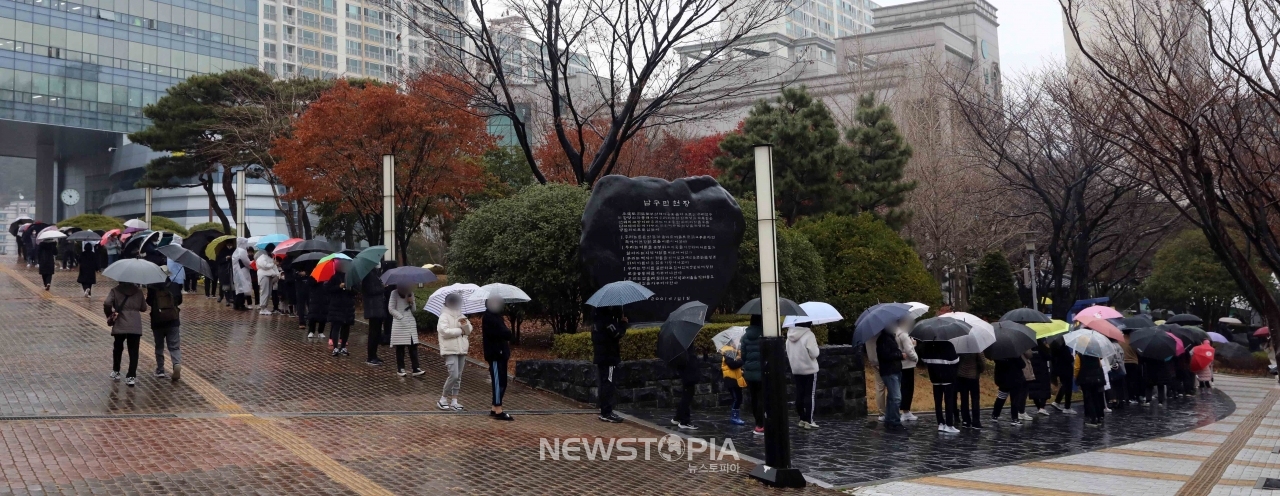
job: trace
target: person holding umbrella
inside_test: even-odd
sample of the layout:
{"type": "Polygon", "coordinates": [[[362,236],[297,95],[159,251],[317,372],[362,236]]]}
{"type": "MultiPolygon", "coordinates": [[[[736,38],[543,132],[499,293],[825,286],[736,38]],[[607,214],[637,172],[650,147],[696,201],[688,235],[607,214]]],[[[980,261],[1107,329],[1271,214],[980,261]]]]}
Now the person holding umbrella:
{"type": "Polygon", "coordinates": [[[274,244],[267,244],[265,249],[257,251],[254,263],[256,267],[258,283],[261,296],[259,300],[260,308],[259,315],[271,315],[278,310],[279,295],[273,291],[280,274],[279,270],[271,253],[274,249],[274,244]],[[266,301],[271,300],[273,305],[271,310],[267,310],[266,301]]]}
{"type": "Polygon", "coordinates": [[[697,335],[705,323],[707,305],[697,301],[690,301],[673,310],[661,327],[658,337],[656,355],[679,374],[681,382],[680,398],[675,415],[671,423],[681,430],[698,430],[697,426],[691,422],[693,397],[701,377],[700,362],[693,347],[697,335]]]}
{"type": "Polygon", "coordinates": [[[817,342],[808,322],[800,322],[787,330],[786,350],[796,392],[795,404],[799,420],[799,427],[806,429],[815,429],[819,427],[814,421],[814,404],[819,366],[817,359],[820,352],[817,342]]]}
{"type": "Polygon", "coordinates": [[[613,411],[615,387],[613,374],[616,366],[621,362],[620,341],[629,328],[629,323],[624,314],[621,306],[611,306],[609,307],[597,307],[594,312],[592,335],[593,351],[593,361],[597,368],[599,420],[612,423],[619,423],[624,420],[613,411]]]}
{"type": "Polygon", "coordinates": [[[324,284],[323,290],[326,294],[328,302],[326,314],[326,321],[331,325],[331,338],[333,345],[332,356],[350,356],[347,347],[351,327],[355,319],[355,308],[354,293],[346,285],[346,272],[336,271],[324,284]]]}
{"type": "Polygon", "coordinates": [[[1074,367],[1074,357],[1069,347],[1061,340],[1054,340],[1050,345],[1050,355],[1051,363],[1050,370],[1059,386],[1051,406],[1063,414],[1072,415],[1076,413],[1071,407],[1074,385],[1074,376],[1072,372],[1074,367]]]}
{"type": "Polygon", "coordinates": [[[744,362],[738,340],[729,339],[720,349],[722,360],[721,367],[723,380],[723,389],[730,393],[731,398],[730,423],[737,425],[745,425],[745,421],[741,419],[740,412],[743,402],[743,396],[742,389],[748,386],[742,371],[744,362]]]}
{"type": "Polygon", "coordinates": [[[56,269],[56,259],[58,250],[56,241],[38,242],[37,251],[38,271],[41,277],[46,291],[50,291],[52,277],[56,269]]]}
{"type": "Polygon", "coordinates": [[[108,232],[108,237],[103,245],[106,251],[109,266],[119,259],[120,253],[123,248],[123,245],[119,237],[119,231],[117,230],[115,235],[111,235],[108,232]]]}
{"type": "Polygon", "coordinates": [[[1108,382],[1107,371],[1109,367],[1104,358],[1088,355],[1076,354],[1076,383],[1080,386],[1084,401],[1085,425],[1095,427],[1101,427],[1105,413],[1105,402],[1104,389],[1108,382]]]}
{"type": "Polygon", "coordinates": [[[438,320],[437,327],[438,347],[445,364],[448,375],[444,384],[441,398],[437,401],[437,407],[442,410],[463,411],[464,407],[458,403],[457,397],[459,392],[469,346],[469,336],[473,330],[471,323],[462,312],[463,296],[456,292],[446,295],[444,305],[438,320]]]}
{"type": "Polygon", "coordinates": [[[505,301],[500,295],[491,295],[486,300],[486,309],[482,318],[482,333],[484,357],[489,366],[489,370],[492,381],[492,405],[490,417],[497,420],[508,421],[514,420],[510,414],[503,412],[503,396],[507,389],[508,377],[507,369],[510,356],[509,342],[513,335],[503,316],[505,301]]]}
{"type": "Polygon", "coordinates": [[[1034,380],[1028,382],[1028,396],[1033,402],[1037,409],[1036,414],[1046,416],[1051,415],[1046,408],[1049,399],[1052,395],[1052,378],[1050,374],[1050,364],[1051,360],[1050,351],[1046,343],[1046,339],[1038,339],[1035,347],[1031,351],[1030,361],[1031,369],[1034,374],[1034,380]]]}
{"type": "Polygon", "coordinates": [[[384,296],[386,288],[381,279],[381,269],[373,268],[360,280],[363,312],[364,316],[368,323],[368,336],[366,350],[366,364],[372,366],[380,366],[383,362],[378,356],[378,347],[382,340],[383,323],[388,319],[388,304],[384,296]]]}
{"type": "Polygon", "coordinates": [[[146,302],[150,309],[150,323],[154,341],[157,367],[155,373],[155,378],[166,378],[164,350],[168,349],[172,360],[173,380],[177,381],[180,377],[181,363],[180,340],[180,306],[183,301],[183,290],[186,274],[182,265],[170,261],[167,266],[170,275],[168,281],[148,285],[146,302]]]}
{"type": "MultiPolygon", "coordinates": [[[[305,281],[309,288],[309,299],[307,312],[308,326],[307,338],[318,338],[323,340],[325,336],[325,328],[328,318],[328,309],[330,301],[329,294],[323,283],[317,280],[307,271],[305,275],[305,281]]],[[[336,330],[336,325],[330,331],[336,330]]]]}
{"type": "Polygon", "coordinates": [[[250,265],[252,264],[249,254],[251,246],[246,238],[237,238],[237,248],[230,256],[229,261],[231,268],[235,294],[234,305],[235,310],[243,311],[248,310],[246,303],[253,293],[253,285],[250,265]]]}
{"type": "Polygon", "coordinates": [[[1201,344],[1195,347],[1191,350],[1191,367],[1197,378],[1199,391],[1203,392],[1213,387],[1213,362],[1215,351],[1210,340],[1204,340],[1201,344]]]}
{"type": "Polygon", "coordinates": [[[98,254],[93,243],[85,242],[79,257],[77,282],[82,286],[83,293],[86,298],[92,297],[92,288],[96,283],[96,274],[98,270],[98,254]]]}
{"type": "Polygon", "coordinates": [[[158,268],[148,262],[137,260],[127,266],[112,266],[117,268],[103,273],[109,277],[113,277],[121,282],[111,290],[103,303],[103,311],[114,339],[113,356],[113,371],[109,377],[118,382],[121,378],[120,370],[122,354],[127,344],[129,355],[129,367],[124,377],[126,384],[132,388],[136,383],[136,373],[141,332],[141,313],[148,310],[147,299],[137,284],[164,281],[164,275],[158,268]],[[154,271],[146,277],[127,278],[141,283],[125,282],[126,277],[122,277],[125,268],[139,272],[154,271]],[[137,265],[149,266],[149,269],[137,265]]]}
{"type": "Polygon", "coordinates": [[[408,285],[399,285],[392,294],[388,303],[388,313],[392,321],[392,326],[390,338],[390,345],[394,347],[396,355],[397,375],[404,377],[411,374],[415,377],[425,374],[419,365],[417,322],[412,312],[416,302],[412,287],[408,285]],[[404,358],[406,350],[410,356],[412,368],[406,371],[404,358]]]}

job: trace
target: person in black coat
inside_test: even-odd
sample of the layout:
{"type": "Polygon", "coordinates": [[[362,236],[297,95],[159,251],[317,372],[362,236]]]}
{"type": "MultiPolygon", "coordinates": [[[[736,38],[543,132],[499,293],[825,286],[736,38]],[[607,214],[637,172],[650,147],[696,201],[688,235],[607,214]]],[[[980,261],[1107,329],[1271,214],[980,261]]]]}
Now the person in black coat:
{"type": "Polygon", "coordinates": [[[621,362],[620,351],[620,342],[630,325],[624,316],[621,307],[603,307],[595,310],[592,334],[593,352],[593,363],[597,366],[598,388],[598,399],[600,411],[599,420],[618,424],[624,420],[613,412],[615,387],[613,374],[617,365],[621,362]]]}
{"type": "Polygon", "coordinates": [[[1062,339],[1057,339],[1050,345],[1051,373],[1059,385],[1055,397],[1051,406],[1065,414],[1071,415],[1075,413],[1071,408],[1072,397],[1074,388],[1074,360],[1073,351],[1066,345],[1062,339]]]}
{"type": "Polygon", "coordinates": [[[328,318],[327,312],[329,301],[329,295],[323,284],[308,276],[309,284],[310,288],[309,292],[308,315],[308,338],[318,338],[323,339],[325,336],[325,328],[328,318]]]}
{"type": "Polygon", "coordinates": [[[997,422],[1006,400],[1010,402],[1011,425],[1018,426],[1023,424],[1019,417],[1020,409],[1016,407],[1020,404],[1025,405],[1027,390],[1027,381],[1023,372],[1026,362],[1021,355],[1017,357],[995,360],[995,366],[994,377],[998,390],[997,398],[994,405],[991,421],[997,422]]]}
{"type": "Polygon", "coordinates": [[[381,269],[375,268],[368,273],[361,281],[361,290],[363,313],[368,322],[367,365],[376,366],[383,364],[377,355],[378,345],[383,341],[382,334],[384,323],[388,318],[388,303],[385,297],[385,287],[381,280],[381,269]]]}
{"type": "Polygon", "coordinates": [[[514,420],[510,414],[503,412],[503,397],[507,389],[508,379],[508,361],[510,357],[510,350],[509,343],[512,337],[512,333],[506,323],[502,313],[504,309],[504,300],[498,296],[486,301],[486,309],[482,318],[482,331],[484,359],[488,363],[492,386],[492,407],[490,415],[494,419],[506,421],[514,420]]]}
{"type": "Polygon", "coordinates": [[[1040,339],[1032,350],[1031,361],[1032,368],[1035,375],[1035,380],[1029,381],[1027,395],[1034,403],[1037,409],[1037,413],[1041,415],[1050,415],[1046,408],[1049,399],[1052,395],[1052,379],[1050,372],[1051,352],[1045,343],[1045,339],[1040,339]]]}
{"type": "Polygon", "coordinates": [[[345,284],[346,276],[344,272],[338,271],[324,285],[324,291],[328,298],[326,317],[331,329],[331,339],[333,343],[333,356],[344,356],[349,355],[347,348],[351,325],[355,322],[355,307],[354,294],[345,284]]]}
{"type": "Polygon", "coordinates": [[[98,268],[98,255],[94,245],[90,243],[86,243],[79,257],[78,264],[78,273],[77,282],[81,285],[85,297],[91,297],[92,293],[92,286],[96,284],[96,275],[98,268]]]}
{"type": "Polygon", "coordinates": [[[764,411],[765,407],[763,381],[761,340],[763,336],[762,327],[762,316],[753,315],[741,339],[742,373],[750,394],[751,407],[754,420],[754,435],[764,435],[764,411]]]}
{"type": "Polygon", "coordinates": [[[892,329],[885,329],[878,336],[875,343],[875,348],[879,367],[878,372],[885,386],[886,398],[884,417],[884,427],[890,431],[901,431],[905,430],[901,423],[900,415],[902,363],[904,354],[897,342],[896,336],[892,329]]]}
{"type": "Polygon", "coordinates": [[[294,293],[295,310],[298,320],[298,328],[303,329],[308,327],[308,311],[313,287],[315,281],[311,277],[308,272],[301,270],[293,271],[292,277],[294,293]]]}
{"type": "Polygon", "coordinates": [[[1142,375],[1145,380],[1148,389],[1147,396],[1148,401],[1164,407],[1167,403],[1168,386],[1174,378],[1173,359],[1160,360],[1143,357],[1139,357],[1139,361],[1142,368],[1142,375]]]}
{"type": "Polygon", "coordinates": [[[939,431],[950,433],[958,433],[956,426],[959,420],[957,404],[957,389],[956,384],[958,376],[960,358],[952,344],[946,341],[925,341],[917,345],[916,352],[921,361],[926,364],[933,389],[935,412],[939,427],[939,431]]]}
{"type": "Polygon", "coordinates": [[[57,243],[53,242],[40,242],[37,248],[37,260],[39,271],[46,291],[50,290],[52,276],[56,270],[57,243]]]}
{"type": "Polygon", "coordinates": [[[1079,370],[1076,375],[1076,380],[1083,394],[1084,410],[1086,417],[1085,424],[1091,426],[1098,426],[1102,424],[1105,408],[1105,401],[1104,390],[1107,380],[1107,373],[1100,358],[1087,355],[1080,355],[1076,358],[1079,362],[1079,370]]]}
{"type": "Polygon", "coordinates": [[[691,418],[693,397],[701,377],[700,363],[693,348],[692,341],[685,352],[675,361],[668,365],[679,373],[681,384],[681,393],[675,416],[671,422],[681,430],[698,430],[697,426],[693,424],[691,418]]]}

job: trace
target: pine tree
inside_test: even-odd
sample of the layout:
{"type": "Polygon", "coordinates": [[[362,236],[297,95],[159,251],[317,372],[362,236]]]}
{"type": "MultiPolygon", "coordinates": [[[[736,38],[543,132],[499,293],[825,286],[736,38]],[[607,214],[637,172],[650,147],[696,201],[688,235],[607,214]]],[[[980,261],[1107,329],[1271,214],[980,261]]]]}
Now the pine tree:
{"type": "Polygon", "coordinates": [[[992,252],[985,255],[973,279],[973,286],[970,312],[987,320],[997,319],[1009,311],[1020,307],[1021,303],[1014,280],[1012,269],[1007,259],[1002,253],[992,252]]]}
{"type": "Polygon", "coordinates": [[[910,220],[911,212],[901,207],[908,195],[916,186],[915,181],[904,181],[904,169],[912,154],[912,150],[893,121],[888,106],[881,104],[877,105],[871,93],[860,98],[856,117],[857,125],[848,129],[845,134],[853,156],[851,160],[841,160],[841,175],[848,197],[843,206],[845,212],[853,214],[867,211],[882,219],[895,230],[899,230],[910,220]]]}

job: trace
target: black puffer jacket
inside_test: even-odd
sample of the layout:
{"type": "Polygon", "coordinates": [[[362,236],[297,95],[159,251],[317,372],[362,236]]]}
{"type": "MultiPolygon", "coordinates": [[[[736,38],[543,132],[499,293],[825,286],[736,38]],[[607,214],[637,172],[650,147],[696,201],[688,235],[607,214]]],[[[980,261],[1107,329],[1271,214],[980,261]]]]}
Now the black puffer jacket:
{"type": "Polygon", "coordinates": [[[954,383],[958,377],[960,357],[951,343],[943,341],[926,341],[920,343],[915,349],[919,358],[927,367],[931,384],[940,386],[954,383]]]}
{"type": "Polygon", "coordinates": [[[595,320],[592,332],[593,356],[595,365],[616,366],[621,362],[620,341],[625,334],[629,327],[628,323],[619,318],[607,316],[598,316],[595,320]]]}
{"type": "Polygon", "coordinates": [[[1026,382],[1022,370],[1026,364],[1020,355],[1019,357],[995,360],[994,380],[998,388],[1003,391],[1010,391],[1026,382]]]}
{"type": "Polygon", "coordinates": [[[509,342],[512,337],[512,333],[501,314],[489,311],[485,311],[482,318],[482,332],[484,359],[491,362],[509,358],[510,354],[509,342]]]}
{"type": "Polygon", "coordinates": [[[361,282],[361,292],[363,308],[363,314],[366,319],[383,319],[388,317],[388,300],[384,297],[385,288],[380,278],[381,274],[380,270],[375,269],[370,271],[361,282]]]}
{"type": "Polygon", "coordinates": [[[743,364],[741,368],[744,379],[749,382],[762,382],[762,353],[760,340],[763,338],[763,332],[762,327],[758,325],[752,325],[747,327],[741,341],[741,348],[743,364]]]}
{"type": "Polygon", "coordinates": [[[308,320],[316,322],[324,322],[328,319],[327,310],[329,302],[329,296],[324,284],[317,281],[308,276],[307,283],[309,287],[308,312],[308,320]]]}
{"type": "Polygon", "coordinates": [[[1103,369],[1099,358],[1086,355],[1079,355],[1080,364],[1079,371],[1075,381],[1082,386],[1100,386],[1106,384],[1106,373],[1103,369]]]}
{"type": "Polygon", "coordinates": [[[354,323],[355,315],[355,302],[354,292],[344,287],[346,276],[344,272],[337,272],[331,279],[325,282],[324,287],[328,297],[328,308],[326,314],[327,322],[348,325],[354,323]]]}
{"type": "Polygon", "coordinates": [[[1028,382],[1028,397],[1032,399],[1048,399],[1051,395],[1052,391],[1050,371],[1050,351],[1045,346],[1041,345],[1032,349],[1031,363],[1036,379],[1028,382]]]}

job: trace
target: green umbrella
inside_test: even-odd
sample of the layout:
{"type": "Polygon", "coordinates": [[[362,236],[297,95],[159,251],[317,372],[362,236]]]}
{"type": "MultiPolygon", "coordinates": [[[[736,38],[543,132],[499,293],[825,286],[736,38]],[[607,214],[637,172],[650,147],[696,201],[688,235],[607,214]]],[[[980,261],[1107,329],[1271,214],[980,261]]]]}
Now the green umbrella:
{"type": "Polygon", "coordinates": [[[371,272],[380,266],[384,255],[387,250],[386,246],[379,245],[372,246],[361,251],[353,258],[352,264],[352,268],[347,274],[347,278],[346,283],[348,287],[353,289],[358,287],[363,279],[371,272]]]}

